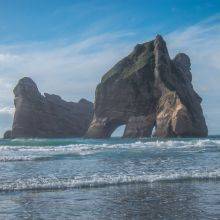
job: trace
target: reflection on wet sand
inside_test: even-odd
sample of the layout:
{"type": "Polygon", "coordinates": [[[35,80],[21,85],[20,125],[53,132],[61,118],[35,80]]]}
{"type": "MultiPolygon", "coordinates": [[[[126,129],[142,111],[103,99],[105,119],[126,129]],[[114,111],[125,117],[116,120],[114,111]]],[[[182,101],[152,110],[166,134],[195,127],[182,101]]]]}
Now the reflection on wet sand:
{"type": "Polygon", "coordinates": [[[198,182],[155,183],[151,184],[142,184],[106,187],[100,188],[63,190],[53,191],[48,191],[32,192],[34,191],[3,193],[0,195],[1,199],[0,210],[0,219],[89,219],[208,219],[206,218],[217,219],[220,215],[220,186],[219,181],[205,182],[198,182]]]}

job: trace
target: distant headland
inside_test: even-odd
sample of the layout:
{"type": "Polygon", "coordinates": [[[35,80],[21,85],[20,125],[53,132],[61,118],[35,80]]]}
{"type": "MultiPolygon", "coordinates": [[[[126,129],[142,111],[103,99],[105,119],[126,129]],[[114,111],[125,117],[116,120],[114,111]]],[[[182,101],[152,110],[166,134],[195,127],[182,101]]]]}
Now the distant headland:
{"type": "Polygon", "coordinates": [[[81,99],[78,103],[66,102],[56,95],[41,95],[32,79],[26,77],[20,80],[14,90],[15,98],[15,112],[12,130],[6,132],[3,138],[53,138],[76,137],[101,138],[109,138],[116,128],[122,125],[126,125],[123,137],[130,138],[151,137],[149,136],[164,137],[204,137],[208,135],[208,131],[201,106],[201,97],[194,91],[192,83],[192,75],[190,71],[190,59],[186,54],[182,53],[177,54],[174,59],[170,59],[166,44],[162,37],[159,34],[154,40],[142,44],[138,44],[130,54],[119,62],[103,76],[101,82],[96,88],[95,101],[94,105],[85,99],[81,99]],[[152,134],[153,128],[156,131],[152,134]]]}

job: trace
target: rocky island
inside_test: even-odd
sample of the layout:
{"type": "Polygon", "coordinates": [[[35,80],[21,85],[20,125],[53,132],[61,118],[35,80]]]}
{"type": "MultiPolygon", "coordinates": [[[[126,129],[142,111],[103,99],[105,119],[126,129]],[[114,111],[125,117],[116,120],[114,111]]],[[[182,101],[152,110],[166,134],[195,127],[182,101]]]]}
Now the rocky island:
{"type": "Polygon", "coordinates": [[[5,132],[4,138],[28,138],[32,137],[49,138],[75,137],[102,138],[109,138],[116,128],[125,124],[125,129],[123,137],[131,138],[148,137],[152,136],[161,137],[207,137],[208,131],[201,106],[202,98],[193,90],[190,58],[185,53],[179,53],[171,60],[167,48],[166,43],[159,34],[155,40],[138,45],[134,48],[133,52],[119,62],[103,76],[101,82],[96,89],[94,109],[92,103],[82,98],[78,103],[64,101],[59,96],[47,94],[42,95],[38,90],[37,86],[32,79],[26,77],[20,80],[14,90],[15,98],[15,112],[12,130],[5,132]]]}
{"type": "Polygon", "coordinates": [[[47,94],[41,95],[34,81],[31,78],[25,77],[20,79],[14,90],[15,99],[14,100],[15,108],[15,112],[13,124],[11,131],[6,131],[3,138],[52,138],[75,137],[82,137],[86,132],[88,128],[92,118],[93,114],[93,104],[85,99],[81,99],[78,103],[64,101],[60,96],[47,94]]]}
{"type": "Polygon", "coordinates": [[[155,40],[137,45],[132,53],[120,61],[102,77],[101,83],[96,87],[94,115],[86,136],[90,138],[106,138],[110,137],[114,130],[121,125],[126,125],[123,137],[135,138],[142,137],[148,137],[152,135],[153,128],[155,128],[154,136],[161,137],[202,137],[207,136],[208,132],[201,105],[202,98],[194,91],[192,83],[192,75],[190,71],[190,58],[184,53],[177,54],[174,60],[170,58],[165,42],[159,34],[155,40]]]}

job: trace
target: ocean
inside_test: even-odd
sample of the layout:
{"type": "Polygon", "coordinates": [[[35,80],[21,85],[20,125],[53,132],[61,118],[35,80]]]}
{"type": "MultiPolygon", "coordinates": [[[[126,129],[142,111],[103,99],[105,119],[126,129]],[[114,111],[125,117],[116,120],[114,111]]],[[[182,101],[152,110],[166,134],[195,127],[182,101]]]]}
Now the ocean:
{"type": "Polygon", "coordinates": [[[158,139],[154,138],[138,139],[132,139],[112,138],[104,140],[82,139],[28,139],[0,140],[0,219],[105,219],[205,219],[220,219],[220,137],[214,136],[206,138],[196,139],[158,139]]]}

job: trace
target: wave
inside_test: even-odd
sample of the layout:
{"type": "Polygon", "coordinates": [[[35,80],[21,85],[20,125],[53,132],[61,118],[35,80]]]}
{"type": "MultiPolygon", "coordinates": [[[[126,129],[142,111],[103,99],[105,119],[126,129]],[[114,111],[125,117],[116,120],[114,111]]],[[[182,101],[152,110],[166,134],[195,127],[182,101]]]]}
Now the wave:
{"type": "Polygon", "coordinates": [[[13,156],[15,157],[11,156],[1,156],[0,158],[0,162],[9,162],[16,161],[14,162],[19,161],[30,161],[34,159],[28,156],[13,156]]]}
{"type": "Polygon", "coordinates": [[[28,161],[42,161],[55,160],[59,160],[65,158],[71,158],[81,156],[81,155],[73,153],[62,153],[64,154],[58,153],[60,154],[54,154],[36,155],[29,155],[27,156],[23,155],[19,156],[0,156],[0,162],[11,162],[28,161]]]}
{"type": "Polygon", "coordinates": [[[0,146],[0,151],[33,151],[37,151],[35,152],[42,151],[62,151],[81,150],[79,151],[87,150],[91,150],[119,148],[133,148],[138,147],[142,148],[147,147],[170,148],[181,148],[198,147],[215,146],[220,147],[220,140],[201,139],[191,140],[177,140],[173,139],[175,140],[153,140],[143,141],[145,140],[128,143],[124,142],[125,143],[107,143],[95,144],[89,143],[71,144],[55,146],[47,145],[35,146],[27,145],[29,146],[23,145],[18,145],[14,146],[10,145],[0,146]]]}
{"type": "Polygon", "coordinates": [[[73,188],[94,188],[110,186],[115,186],[133,184],[138,184],[160,182],[167,182],[190,181],[220,181],[220,170],[216,171],[206,172],[202,173],[196,172],[187,173],[189,172],[177,173],[150,174],[146,175],[135,176],[123,175],[115,176],[107,175],[99,177],[100,176],[95,175],[88,177],[64,178],[48,178],[42,177],[27,179],[26,180],[20,179],[14,182],[0,183],[0,192],[14,191],[43,190],[63,190],[73,188]]]}
{"type": "Polygon", "coordinates": [[[15,162],[30,161],[43,161],[54,160],[57,159],[52,156],[38,156],[40,157],[36,156],[1,156],[0,158],[0,162],[15,162]]]}
{"type": "Polygon", "coordinates": [[[86,143],[75,144],[71,144],[55,146],[23,146],[25,145],[12,146],[10,145],[0,146],[0,153],[5,156],[0,156],[0,162],[22,161],[45,160],[49,160],[57,156],[62,155],[66,157],[68,155],[73,157],[76,156],[83,156],[92,155],[108,151],[112,151],[121,150],[131,151],[133,150],[137,151],[150,150],[156,150],[177,149],[189,151],[195,151],[195,152],[208,149],[212,151],[220,151],[220,140],[208,139],[201,139],[179,140],[158,140],[141,140],[133,142],[115,143],[108,143],[110,142],[96,144],[86,143]]]}

